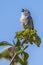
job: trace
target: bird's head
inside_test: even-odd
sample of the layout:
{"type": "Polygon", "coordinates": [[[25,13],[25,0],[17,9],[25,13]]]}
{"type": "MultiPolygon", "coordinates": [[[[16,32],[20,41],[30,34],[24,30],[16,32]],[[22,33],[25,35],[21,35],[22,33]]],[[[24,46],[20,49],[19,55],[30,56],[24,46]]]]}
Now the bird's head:
{"type": "Polygon", "coordinates": [[[28,9],[22,9],[21,11],[21,15],[28,16],[30,16],[30,13],[28,9]]]}

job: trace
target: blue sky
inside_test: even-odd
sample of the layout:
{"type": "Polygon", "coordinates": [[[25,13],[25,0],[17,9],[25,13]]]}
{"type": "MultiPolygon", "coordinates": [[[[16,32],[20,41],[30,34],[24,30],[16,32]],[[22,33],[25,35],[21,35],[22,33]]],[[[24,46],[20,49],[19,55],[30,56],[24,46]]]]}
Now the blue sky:
{"type": "MultiPolygon", "coordinates": [[[[20,19],[20,14],[22,13],[20,13],[22,8],[26,8],[30,10],[31,14],[32,18],[33,16],[34,25],[35,29],[36,29],[38,34],[40,37],[42,42],[41,43],[40,47],[39,48],[34,44],[35,45],[30,45],[28,49],[27,50],[27,51],[29,54],[28,64],[31,65],[43,65],[43,0],[0,0],[0,41],[5,41],[3,40],[10,42],[8,43],[12,42],[14,36],[16,31],[23,29],[22,28],[20,24],[19,17],[20,19]]],[[[3,59],[0,60],[0,65],[4,65],[2,64],[6,65],[9,65],[9,61],[7,61],[3,59]]],[[[4,49],[4,47],[0,47],[0,50],[4,49]]]]}

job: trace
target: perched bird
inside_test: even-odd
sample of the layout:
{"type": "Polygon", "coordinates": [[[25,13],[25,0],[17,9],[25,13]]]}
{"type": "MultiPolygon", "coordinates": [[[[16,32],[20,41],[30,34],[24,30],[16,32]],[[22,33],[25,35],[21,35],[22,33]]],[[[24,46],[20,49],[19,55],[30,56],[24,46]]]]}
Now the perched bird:
{"type": "Polygon", "coordinates": [[[29,28],[30,29],[34,29],[34,26],[32,18],[30,13],[28,9],[22,9],[21,13],[20,22],[22,26],[26,29],[29,28]]]}

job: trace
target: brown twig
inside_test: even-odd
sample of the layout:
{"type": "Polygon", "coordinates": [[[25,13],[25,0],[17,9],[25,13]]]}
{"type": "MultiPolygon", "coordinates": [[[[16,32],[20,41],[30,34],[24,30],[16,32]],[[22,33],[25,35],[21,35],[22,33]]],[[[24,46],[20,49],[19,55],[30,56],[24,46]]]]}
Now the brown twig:
{"type": "Polygon", "coordinates": [[[10,64],[8,65],[11,65],[16,55],[16,53],[15,53],[11,60],[10,64]]]}

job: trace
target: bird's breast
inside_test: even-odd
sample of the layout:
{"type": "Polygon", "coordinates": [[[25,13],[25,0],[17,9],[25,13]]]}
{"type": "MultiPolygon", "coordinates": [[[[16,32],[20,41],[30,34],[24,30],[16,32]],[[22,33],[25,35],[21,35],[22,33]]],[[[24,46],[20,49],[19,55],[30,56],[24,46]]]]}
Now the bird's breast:
{"type": "Polygon", "coordinates": [[[25,24],[26,25],[28,21],[28,19],[24,17],[21,17],[20,19],[21,25],[25,24]]]}
{"type": "Polygon", "coordinates": [[[25,22],[23,23],[27,22],[27,18],[25,16],[21,16],[20,18],[20,22],[25,22]]]}

